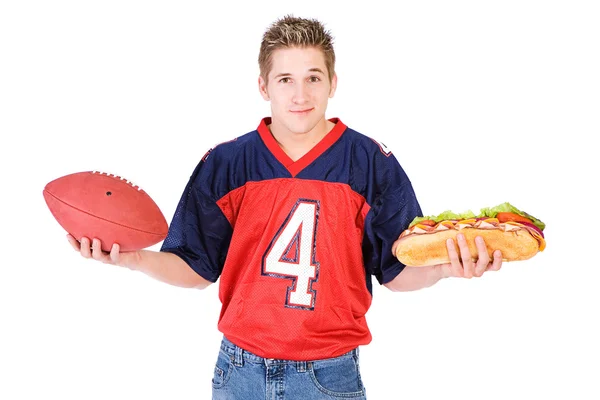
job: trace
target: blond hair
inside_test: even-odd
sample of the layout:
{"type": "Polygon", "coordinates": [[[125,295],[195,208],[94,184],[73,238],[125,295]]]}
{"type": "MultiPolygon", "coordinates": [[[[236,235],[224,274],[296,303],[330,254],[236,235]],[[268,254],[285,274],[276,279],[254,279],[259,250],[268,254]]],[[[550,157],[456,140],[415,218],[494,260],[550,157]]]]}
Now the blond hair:
{"type": "Polygon", "coordinates": [[[268,75],[272,67],[272,55],[275,50],[283,48],[300,47],[315,47],[323,52],[330,82],[333,78],[335,65],[335,55],[333,47],[333,38],[330,32],[326,30],[323,24],[315,19],[308,19],[295,17],[288,15],[271,24],[263,36],[258,59],[261,77],[268,83],[268,75]]]}

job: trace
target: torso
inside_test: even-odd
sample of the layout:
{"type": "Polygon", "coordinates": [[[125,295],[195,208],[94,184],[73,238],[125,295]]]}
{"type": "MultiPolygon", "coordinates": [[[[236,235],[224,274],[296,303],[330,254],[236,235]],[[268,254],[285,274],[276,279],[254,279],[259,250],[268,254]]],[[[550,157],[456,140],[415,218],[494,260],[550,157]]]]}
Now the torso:
{"type": "Polygon", "coordinates": [[[402,182],[375,182],[388,175],[374,167],[387,157],[376,142],[348,128],[340,121],[320,143],[298,158],[283,151],[269,132],[266,119],[257,130],[216,148],[203,159],[211,158],[215,171],[210,183],[219,207],[233,228],[233,232],[220,278],[219,297],[223,304],[218,326],[229,340],[261,357],[298,360],[312,360],[339,356],[372,340],[365,316],[371,304],[371,275],[364,261],[365,220],[371,207],[386,186],[400,186],[402,182]]]}

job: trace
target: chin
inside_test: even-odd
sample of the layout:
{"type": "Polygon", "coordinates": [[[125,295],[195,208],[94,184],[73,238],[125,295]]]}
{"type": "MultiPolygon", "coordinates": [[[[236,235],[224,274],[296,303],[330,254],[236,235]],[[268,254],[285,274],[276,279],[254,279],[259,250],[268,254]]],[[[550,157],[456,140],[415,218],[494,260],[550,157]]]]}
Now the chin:
{"type": "Polygon", "coordinates": [[[320,118],[313,116],[300,117],[292,116],[292,118],[288,119],[287,124],[288,129],[292,132],[297,133],[308,133],[317,125],[320,120],[320,118]]]}
{"type": "Polygon", "coordinates": [[[292,123],[288,125],[288,129],[292,132],[296,134],[305,134],[309,132],[316,126],[316,122],[307,122],[303,123],[292,123]]]}

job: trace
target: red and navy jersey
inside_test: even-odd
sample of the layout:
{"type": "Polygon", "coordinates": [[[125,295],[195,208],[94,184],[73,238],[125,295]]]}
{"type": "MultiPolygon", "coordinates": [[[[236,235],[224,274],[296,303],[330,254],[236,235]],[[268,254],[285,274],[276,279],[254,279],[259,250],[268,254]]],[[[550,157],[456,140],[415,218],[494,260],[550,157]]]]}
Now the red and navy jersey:
{"type": "Polygon", "coordinates": [[[194,171],[179,203],[161,250],[176,253],[205,279],[215,282],[220,278],[219,293],[222,307],[217,328],[233,343],[262,357],[293,360],[313,360],[339,356],[372,340],[365,317],[372,300],[372,275],[382,284],[390,281],[405,268],[391,253],[392,244],[415,217],[422,214],[410,181],[394,156],[386,147],[372,139],[347,127],[338,119],[331,119],[336,125],[314,148],[297,161],[293,161],[281,149],[269,131],[270,118],[264,118],[257,129],[213,148],[203,157],[194,171]]]}

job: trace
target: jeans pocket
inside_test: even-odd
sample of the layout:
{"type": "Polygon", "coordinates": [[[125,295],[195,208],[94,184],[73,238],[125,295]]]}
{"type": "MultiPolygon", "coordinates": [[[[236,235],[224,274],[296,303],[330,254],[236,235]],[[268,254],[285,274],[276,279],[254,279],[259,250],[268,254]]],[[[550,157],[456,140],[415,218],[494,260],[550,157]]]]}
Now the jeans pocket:
{"type": "Polygon", "coordinates": [[[310,376],[313,382],[318,389],[325,394],[333,397],[348,398],[361,397],[365,395],[365,391],[360,374],[358,359],[356,355],[346,355],[332,359],[315,361],[308,364],[308,368],[310,376]]]}
{"type": "Polygon", "coordinates": [[[231,372],[232,365],[231,360],[229,355],[222,350],[220,350],[214,370],[214,375],[212,381],[212,385],[214,389],[218,389],[224,387],[229,379],[231,372]]]}

